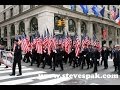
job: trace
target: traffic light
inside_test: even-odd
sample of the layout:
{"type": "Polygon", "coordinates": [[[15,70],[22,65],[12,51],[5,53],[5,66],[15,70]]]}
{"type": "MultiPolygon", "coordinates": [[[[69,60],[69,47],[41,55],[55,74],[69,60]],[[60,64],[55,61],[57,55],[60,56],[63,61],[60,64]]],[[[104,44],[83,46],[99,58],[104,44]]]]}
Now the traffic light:
{"type": "Polygon", "coordinates": [[[62,26],[62,21],[60,20],[58,20],[57,24],[58,26],[62,26]]]}
{"type": "Polygon", "coordinates": [[[62,19],[62,26],[65,26],[65,19],[62,19]]]}

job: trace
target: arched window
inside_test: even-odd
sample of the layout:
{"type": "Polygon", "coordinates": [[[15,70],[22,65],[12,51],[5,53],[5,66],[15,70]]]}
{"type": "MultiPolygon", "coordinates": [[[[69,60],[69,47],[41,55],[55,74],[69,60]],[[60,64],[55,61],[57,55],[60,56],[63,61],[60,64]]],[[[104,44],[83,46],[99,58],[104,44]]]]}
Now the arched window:
{"type": "Polygon", "coordinates": [[[87,33],[86,23],[82,21],[81,24],[81,33],[87,33]]]}
{"type": "Polygon", "coordinates": [[[33,17],[30,22],[30,33],[34,32],[38,30],[38,21],[36,17],[33,17]]]}
{"type": "Polygon", "coordinates": [[[11,26],[11,31],[10,35],[13,36],[15,36],[15,25],[13,23],[11,26]]]}
{"type": "Polygon", "coordinates": [[[108,35],[112,35],[112,30],[110,26],[108,29],[108,35]]]}
{"type": "Polygon", "coordinates": [[[5,27],[4,30],[4,37],[7,37],[7,27],[5,27]]]}
{"type": "Polygon", "coordinates": [[[69,19],[68,23],[69,31],[72,32],[76,32],[76,25],[74,20],[73,19],[69,19]]]}
{"type": "Polygon", "coordinates": [[[54,19],[54,28],[55,30],[59,30],[59,26],[58,28],[57,23],[60,18],[59,16],[55,16],[54,19]]]}
{"type": "Polygon", "coordinates": [[[120,32],[118,28],[117,30],[117,36],[119,36],[120,34],[120,32]]]}
{"type": "Polygon", "coordinates": [[[93,25],[93,34],[96,34],[97,33],[96,28],[94,23],[93,25]]]}
{"type": "Polygon", "coordinates": [[[19,25],[19,34],[23,34],[21,33],[25,32],[25,25],[23,21],[21,21],[19,25]]]}

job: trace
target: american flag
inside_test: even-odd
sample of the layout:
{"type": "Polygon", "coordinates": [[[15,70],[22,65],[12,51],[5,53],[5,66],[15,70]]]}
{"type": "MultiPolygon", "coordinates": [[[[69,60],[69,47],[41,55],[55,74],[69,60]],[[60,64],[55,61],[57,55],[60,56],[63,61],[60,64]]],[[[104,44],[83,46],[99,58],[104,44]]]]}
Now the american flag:
{"type": "Polygon", "coordinates": [[[116,9],[114,5],[113,7],[110,13],[111,13],[111,16],[114,21],[116,17],[116,9]]]}
{"type": "Polygon", "coordinates": [[[36,47],[37,53],[42,54],[43,52],[43,47],[42,42],[42,38],[37,38],[36,43],[36,47]]]}
{"type": "Polygon", "coordinates": [[[104,29],[103,32],[102,37],[103,35],[103,39],[106,39],[107,35],[107,29],[104,29]]]}
{"type": "Polygon", "coordinates": [[[79,55],[80,51],[80,42],[79,38],[76,38],[75,49],[75,53],[76,57],[79,55]]]}

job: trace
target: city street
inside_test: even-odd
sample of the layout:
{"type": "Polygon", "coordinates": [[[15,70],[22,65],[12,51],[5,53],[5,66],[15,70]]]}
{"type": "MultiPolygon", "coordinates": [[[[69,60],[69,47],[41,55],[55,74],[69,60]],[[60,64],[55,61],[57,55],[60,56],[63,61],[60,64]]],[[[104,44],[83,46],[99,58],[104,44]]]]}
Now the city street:
{"type": "MultiPolygon", "coordinates": [[[[39,68],[36,67],[36,64],[32,65],[34,66],[30,66],[29,67],[30,63],[26,63],[22,62],[22,74],[23,72],[22,76],[9,76],[9,75],[11,72],[12,71],[11,68],[4,68],[6,67],[2,64],[0,67],[0,85],[120,85],[120,77],[115,79],[114,77],[114,79],[110,78],[96,79],[74,78],[73,79],[69,78],[63,78],[65,77],[58,78],[54,78],[54,74],[68,74],[66,73],[71,74],[92,74],[93,68],[89,69],[86,69],[86,65],[82,71],[80,68],[80,67],[74,69],[70,66],[68,65],[70,64],[65,65],[64,63],[64,71],[60,71],[60,68],[56,68],[56,71],[54,71],[50,70],[48,66],[45,67],[45,69],[39,68]],[[40,74],[46,74],[50,75],[48,77],[44,77],[40,78],[39,75],[40,74]]],[[[111,59],[109,59],[109,67],[108,69],[104,69],[103,65],[98,66],[98,71],[97,73],[101,75],[106,74],[117,74],[114,71],[113,63],[111,59]]],[[[18,73],[18,68],[17,66],[16,73],[17,75],[18,73]]]]}

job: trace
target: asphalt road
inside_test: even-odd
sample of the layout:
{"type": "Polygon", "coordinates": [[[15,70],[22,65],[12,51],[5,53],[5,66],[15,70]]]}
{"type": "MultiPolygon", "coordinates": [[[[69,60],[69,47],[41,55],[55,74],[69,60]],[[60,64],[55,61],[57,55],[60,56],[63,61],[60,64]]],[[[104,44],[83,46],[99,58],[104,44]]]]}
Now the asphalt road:
{"type": "MultiPolygon", "coordinates": [[[[81,67],[73,68],[71,67],[73,66],[69,66],[69,64],[64,65],[64,71],[60,71],[60,67],[56,68],[56,71],[51,71],[53,70],[49,69],[49,66],[46,66],[45,69],[39,68],[36,67],[36,64],[32,65],[34,66],[30,66],[29,67],[30,63],[26,63],[22,62],[22,74],[23,72],[22,76],[10,76],[8,75],[12,72],[11,68],[3,68],[6,66],[2,65],[0,67],[0,85],[120,85],[120,79],[119,75],[118,78],[88,78],[90,79],[82,78],[78,78],[80,77],[74,78],[67,78],[65,77],[55,78],[54,75],[58,75],[61,74],[59,75],[67,74],[71,75],[75,74],[80,75],[86,74],[91,75],[95,75],[95,73],[91,73],[93,72],[93,68],[89,69],[87,69],[86,65],[82,71],[81,67]],[[46,76],[41,77],[40,74],[45,74],[46,76]]],[[[103,65],[98,66],[98,72],[96,74],[99,74],[101,76],[104,74],[110,75],[115,74],[117,75],[117,72],[114,72],[114,68],[112,60],[109,59],[109,61],[108,65],[109,65],[108,69],[104,69],[104,67],[103,65]]],[[[16,74],[18,74],[18,69],[16,69],[16,74]]]]}

